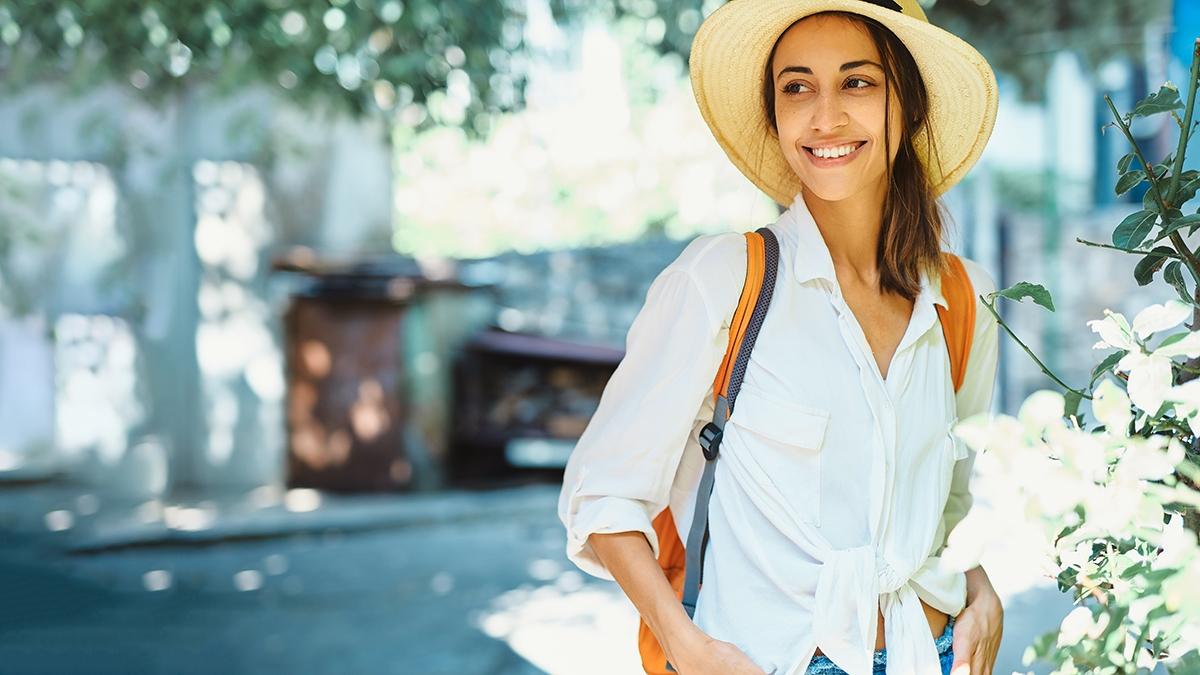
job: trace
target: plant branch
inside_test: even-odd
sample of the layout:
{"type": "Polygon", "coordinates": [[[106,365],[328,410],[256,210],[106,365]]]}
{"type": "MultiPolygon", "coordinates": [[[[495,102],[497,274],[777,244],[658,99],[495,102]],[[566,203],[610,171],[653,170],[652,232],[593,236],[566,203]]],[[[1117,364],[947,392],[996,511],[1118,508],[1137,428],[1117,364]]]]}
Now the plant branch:
{"type": "Polygon", "coordinates": [[[1053,373],[1010,328],[999,315],[994,306],[994,301],[990,301],[984,296],[980,295],[979,297],[985,306],[997,321],[997,322],[1028,355],[1038,365],[1042,372],[1063,388],[1085,399],[1091,400],[1093,396],[1069,386],[1053,373]]]}
{"type": "Polygon", "coordinates": [[[1197,38],[1194,44],[1184,121],[1173,163],[1171,180],[1169,185],[1167,199],[1173,204],[1176,197],[1185,153],[1190,136],[1198,79],[1200,79],[1200,38],[1197,38]]]}
{"type": "Polygon", "coordinates": [[[1162,213],[1166,212],[1168,207],[1159,185],[1157,177],[1152,167],[1144,155],[1140,147],[1132,135],[1130,130],[1109,96],[1105,94],[1104,98],[1110,109],[1118,126],[1126,137],[1143,168],[1162,213]]]}
{"type": "MultiPolygon", "coordinates": [[[[1137,249],[1125,248],[1113,245],[1095,242],[1076,237],[1076,242],[1086,245],[1091,246],[1110,249],[1124,252],[1134,254],[1144,255],[1152,253],[1152,251],[1137,249]]],[[[1159,252],[1155,255],[1183,260],[1185,258],[1178,253],[1167,253],[1159,252]]]]}
{"type": "MultiPolygon", "coordinates": [[[[1165,217],[1168,211],[1168,205],[1163,196],[1158,179],[1152,167],[1146,159],[1130,130],[1113,103],[1111,98],[1106,94],[1104,98],[1111,111],[1118,126],[1129,142],[1142,165],[1160,208],[1160,213],[1165,217]]],[[[1191,272],[1195,282],[1200,285],[1200,264],[1177,231],[1171,233],[1169,237],[1176,250],[1182,257],[1191,272]]]]}

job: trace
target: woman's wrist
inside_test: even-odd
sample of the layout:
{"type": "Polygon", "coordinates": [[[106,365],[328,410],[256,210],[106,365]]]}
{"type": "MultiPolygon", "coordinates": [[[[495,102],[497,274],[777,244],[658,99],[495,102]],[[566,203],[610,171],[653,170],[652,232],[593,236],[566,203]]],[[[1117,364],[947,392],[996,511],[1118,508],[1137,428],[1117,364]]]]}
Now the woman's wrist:
{"type": "Polygon", "coordinates": [[[966,571],[966,604],[969,605],[975,601],[983,594],[996,595],[986,571],[979,565],[966,571]]]}
{"type": "Polygon", "coordinates": [[[672,614],[663,627],[661,638],[664,651],[668,657],[683,655],[698,649],[708,637],[691,619],[681,608],[677,614],[672,614]]]}

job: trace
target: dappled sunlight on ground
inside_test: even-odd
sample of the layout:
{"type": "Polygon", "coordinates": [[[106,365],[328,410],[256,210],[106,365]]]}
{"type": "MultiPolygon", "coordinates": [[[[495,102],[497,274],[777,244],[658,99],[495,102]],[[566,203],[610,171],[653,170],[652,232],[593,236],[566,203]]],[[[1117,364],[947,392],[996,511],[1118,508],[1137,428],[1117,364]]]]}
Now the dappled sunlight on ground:
{"type": "MultiPolygon", "coordinates": [[[[540,586],[524,584],[497,597],[479,620],[479,628],[488,636],[504,641],[519,655],[547,673],[580,674],[642,673],[637,648],[638,614],[616,584],[584,583],[584,574],[576,570],[563,568],[548,584],[540,586]]],[[[530,564],[531,574],[536,577],[557,561],[539,560],[530,564]]]]}

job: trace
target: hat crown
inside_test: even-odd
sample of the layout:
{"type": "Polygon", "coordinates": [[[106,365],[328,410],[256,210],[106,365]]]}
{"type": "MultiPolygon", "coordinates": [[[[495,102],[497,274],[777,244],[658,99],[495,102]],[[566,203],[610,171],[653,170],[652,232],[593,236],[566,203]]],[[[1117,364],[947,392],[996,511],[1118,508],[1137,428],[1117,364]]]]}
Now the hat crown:
{"type": "Polygon", "coordinates": [[[923,9],[917,0],[896,0],[902,9],[902,13],[906,15],[928,23],[928,19],[923,9]]]}
{"type": "Polygon", "coordinates": [[[864,2],[888,9],[900,11],[904,15],[924,21],[928,23],[927,17],[919,3],[918,0],[861,0],[864,2]]]}

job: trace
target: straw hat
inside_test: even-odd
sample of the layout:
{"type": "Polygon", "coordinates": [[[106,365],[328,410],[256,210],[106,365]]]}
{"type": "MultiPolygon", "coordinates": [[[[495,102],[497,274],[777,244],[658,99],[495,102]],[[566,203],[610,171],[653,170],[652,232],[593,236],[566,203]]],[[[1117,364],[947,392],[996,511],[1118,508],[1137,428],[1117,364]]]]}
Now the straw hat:
{"type": "Polygon", "coordinates": [[[724,151],[743,174],[779,204],[791,205],[802,184],[784,157],[763,110],[762,92],[766,61],[774,41],[796,20],[819,12],[839,10],[870,17],[890,29],[910,50],[928,90],[929,118],[914,137],[916,153],[927,170],[935,195],[941,195],[967,173],[981,155],[994,125],[998,103],[996,78],[989,64],[973,47],[958,37],[929,23],[917,0],[729,0],[706,18],[693,39],[689,61],[691,83],[701,114],[724,151]],[[927,157],[926,133],[932,128],[940,162],[927,157]]]}

